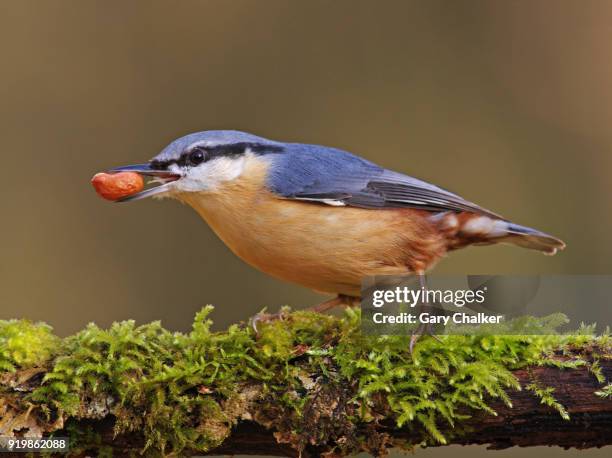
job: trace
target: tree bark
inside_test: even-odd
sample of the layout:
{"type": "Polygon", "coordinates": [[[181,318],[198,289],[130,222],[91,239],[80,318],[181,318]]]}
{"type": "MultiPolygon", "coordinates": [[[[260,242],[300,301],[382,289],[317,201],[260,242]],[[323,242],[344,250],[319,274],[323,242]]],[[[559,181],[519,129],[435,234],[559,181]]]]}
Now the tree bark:
{"type": "MultiPolygon", "coordinates": [[[[612,400],[599,397],[593,394],[600,386],[587,368],[565,370],[549,367],[540,367],[514,371],[521,384],[523,390],[509,392],[513,405],[511,409],[500,401],[493,401],[490,405],[497,413],[497,417],[481,411],[461,425],[468,431],[449,438],[449,444],[469,445],[474,444],[486,444],[492,449],[502,449],[514,446],[539,446],[543,445],[582,449],[612,445],[612,400]],[[541,403],[538,398],[525,388],[535,378],[544,385],[555,388],[554,396],[568,411],[570,419],[565,421],[556,410],[541,403]]],[[[296,451],[277,443],[272,432],[251,423],[241,423],[232,435],[220,448],[210,451],[209,455],[226,454],[254,454],[295,457],[299,455],[296,451]]],[[[391,443],[415,438],[403,431],[380,424],[379,431],[390,435],[391,443]]],[[[603,372],[607,379],[612,378],[612,360],[601,362],[603,372]]],[[[302,458],[319,456],[322,451],[308,448],[302,454],[302,458]]]]}
{"type": "MultiPolygon", "coordinates": [[[[497,412],[496,416],[483,412],[478,412],[461,424],[461,431],[444,430],[450,444],[486,444],[493,449],[501,449],[516,446],[556,445],[565,448],[575,448],[580,449],[612,445],[612,400],[599,397],[593,393],[602,387],[586,367],[568,370],[551,367],[533,367],[513,372],[524,389],[509,393],[513,406],[509,407],[499,401],[492,400],[490,406],[497,412]],[[530,391],[524,388],[535,380],[549,387],[555,387],[554,396],[566,409],[570,416],[569,420],[563,419],[557,410],[544,404],[530,391]]],[[[267,429],[254,421],[241,421],[234,428],[231,435],[221,446],[209,451],[207,455],[231,455],[236,454],[281,456],[306,458],[323,455],[333,447],[308,446],[300,453],[283,440],[276,431],[267,429]]],[[[114,418],[108,417],[102,420],[82,422],[79,427],[90,427],[99,434],[103,443],[113,446],[113,456],[127,456],[143,447],[143,438],[137,434],[113,436],[114,418]]],[[[409,441],[419,441],[418,436],[412,434],[408,429],[399,429],[384,421],[364,426],[364,435],[379,437],[385,442],[383,448],[390,448],[409,441]]],[[[600,362],[603,375],[609,380],[612,376],[612,360],[607,359],[600,362]]],[[[23,454],[4,454],[10,456],[19,457],[23,454]]],[[[85,452],[80,456],[89,456],[85,452]]]]}

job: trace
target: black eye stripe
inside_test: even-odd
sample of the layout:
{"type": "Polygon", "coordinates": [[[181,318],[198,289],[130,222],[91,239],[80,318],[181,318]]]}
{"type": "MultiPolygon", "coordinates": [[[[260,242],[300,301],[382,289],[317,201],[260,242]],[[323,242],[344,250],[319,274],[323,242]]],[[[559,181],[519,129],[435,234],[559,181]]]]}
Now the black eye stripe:
{"type": "Polygon", "coordinates": [[[204,155],[204,159],[200,163],[219,157],[232,157],[244,154],[247,149],[258,155],[280,153],[285,149],[279,145],[274,145],[244,142],[231,144],[212,146],[214,147],[197,146],[187,151],[183,152],[179,158],[164,161],[154,160],[150,162],[150,166],[155,169],[166,169],[172,164],[176,164],[181,167],[185,167],[190,165],[194,165],[190,159],[190,155],[196,151],[201,151],[204,155]]]}

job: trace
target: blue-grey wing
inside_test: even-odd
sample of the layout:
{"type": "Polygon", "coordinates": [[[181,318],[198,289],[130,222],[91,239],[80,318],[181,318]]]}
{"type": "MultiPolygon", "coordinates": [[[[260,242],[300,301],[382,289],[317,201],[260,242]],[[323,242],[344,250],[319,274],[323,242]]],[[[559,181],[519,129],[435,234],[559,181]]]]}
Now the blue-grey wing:
{"type": "Polygon", "coordinates": [[[268,180],[268,184],[272,191],[285,198],[316,202],[332,205],[344,205],[371,209],[394,208],[413,208],[436,212],[448,211],[459,212],[466,211],[502,219],[500,216],[439,187],[415,178],[385,169],[362,158],[341,150],[314,145],[288,144],[282,154],[274,155],[268,180]]]}

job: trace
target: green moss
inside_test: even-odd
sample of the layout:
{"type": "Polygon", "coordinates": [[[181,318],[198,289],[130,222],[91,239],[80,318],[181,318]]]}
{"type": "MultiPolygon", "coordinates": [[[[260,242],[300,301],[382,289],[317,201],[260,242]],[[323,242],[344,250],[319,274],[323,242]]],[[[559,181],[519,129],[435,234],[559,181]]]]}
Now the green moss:
{"type": "Polygon", "coordinates": [[[59,339],[52,334],[52,328],[44,323],[32,323],[26,320],[14,320],[4,321],[0,320],[0,371],[9,371],[13,372],[20,367],[29,367],[41,365],[48,361],[59,344],[59,339]]]}
{"type": "Polygon", "coordinates": [[[607,399],[612,399],[612,383],[610,383],[606,385],[606,386],[599,390],[595,392],[596,395],[602,398],[607,399]]]}
{"type": "Polygon", "coordinates": [[[567,420],[571,419],[566,409],[553,397],[554,388],[550,387],[542,387],[539,383],[535,382],[530,384],[526,388],[531,391],[535,393],[540,399],[542,404],[548,405],[557,411],[563,419],[567,420]]]}
{"type": "MultiPolygon", "coordinates": [[[[248,418],[278,431],[277,438],[299,448],[311,444],[337,444],[336,452],[345,454],[365,450],[376,452],[384,448],[386,437],[368,432],[368,425],[385,418],[420,435],[422,443],[445,443],[472,411],[483,410],[495,415],[489,400],[498,398],[510,406],[509,389],[522,389],[511,371],[525,366],[550,365],[569,370],[586,364],[603,385],[599,366],[580,357],[575,347],[601,348],[608,358],[611,352],[609,336],[593,337],[593,329],[585,327],[573,335],[554,335],[554,329],[564,322],[558,315],[541,319],[524,318],[507,326],[551,331],[546,335],[448,335],[439,340],[423,337],[410,355],[406,336],[366,336],[360,332],[360,311],[348,309],[342,318],[303,312],[288,313],[285,319],[261,325],[258,337],[249,326],[232,326],[225,332],[211,332],[210,306],[197,313],[191,333],[171,333],[156,322],[137,327],[133,321],[116,323],[106,330],[91,324],[76,335],[60,340],[52,335],[49,326],[21,321],[0,322],[0,375],[42,365],[48,367],[45,377],[19,397],[24,409],[33,408],[43,431],[69,430],[74,449],[101,448],[97,434],[76,430],[73,422],[88,419],[114,418],[115,433],[136,432],[143,435],[144,451],[150,454],[178,453],[184,449],[206,452],[223,442],[240,418],[248,418]]],[[[568,414],[555,399],[552,390],[534,383],[526,387],[565,418],[568,414]]],[[[0,381],[0,398],[13,392],[0,381]]],[[[600,392],[609,393],[609,385],[600,392]]]]}

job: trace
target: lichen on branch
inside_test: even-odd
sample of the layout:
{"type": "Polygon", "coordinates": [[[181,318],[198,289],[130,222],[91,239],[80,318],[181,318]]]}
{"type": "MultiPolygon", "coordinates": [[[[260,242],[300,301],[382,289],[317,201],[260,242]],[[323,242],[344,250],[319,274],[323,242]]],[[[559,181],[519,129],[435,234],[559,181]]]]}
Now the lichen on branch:
{"type": "Polygon", "coordinates": [[[222,332],[211,332],[210,306],[197,313],[191,333],[170,332],[156,322],[137,327],[133,321],[116,323],[106,330],[92,324],[73,336],[61,339],[53,335],[50,326],[23,321],[0,321],[0,435],[68,435],[75,455],[88,450],[155,453],[209,453],[229,439],[236,424],[250,422],[273,431],[277,442],[297,451],[313,448],[330,455],[346,455],[364,451],[380,456],[388,446],[440,445],[464,431],[463,425],[476,411],[496,415],[492,401],[511,406],[510,391],[526,389],[562,417],[569,416],[551,387],[544,386],[535,378],[522,387],[513,370],[549,365],[564,371],[587,366],[600,386],[599,396],[605,398],[611,392],[597,360],[611,358],[612,346],[609,335],[595,336],[588,326],[570,335],[559,335],[553,330],[564,321],[559,315],[545,318],[522,318],[524,327],[550,330],[542,335],[450,335],[435,339],[423,337],[410,355],[406,336],[368,336],[361,333],[359,310],[347,310],[341,318],[305,312],[288,313],[284,319],[262,325],[259,336],[247,325],[234,325],[222,332]],[[110,423],[113,435],[108,439],[98,426],[110,423]],[[407,431],[401,440],[393,431],[407,431]]]}

